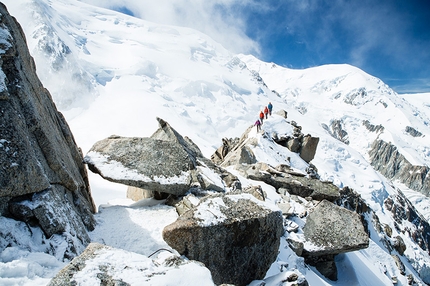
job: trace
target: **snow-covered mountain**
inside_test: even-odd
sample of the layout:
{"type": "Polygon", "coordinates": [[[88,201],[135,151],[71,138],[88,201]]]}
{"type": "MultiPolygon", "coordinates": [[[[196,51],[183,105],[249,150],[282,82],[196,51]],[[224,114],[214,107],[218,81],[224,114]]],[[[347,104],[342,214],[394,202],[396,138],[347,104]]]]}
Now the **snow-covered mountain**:
{"type": "MultiPolygon", "coordinates": [[[[160,25],[72,0],[7,0],[3,2],[22,25],[41,80],[66,118],[80,147],[85,154],[95,142],[114,134],[122,136],[150,136],[157,128],[156,116],[161,117],[183,135],[191,138],[208,158],[220,146],[222,137],[239,137],[257,118],[259,112],[270,100],[276,110],[282,109],[288,111],[288,119],[295,121],[302,127],[302,132],[320,138],[316,156],[312,162],[317,168],[321,179],[331,181],[339,187],[347,186],[358,192],[379,218],[380,222],[389,225],[395,234],[401,236],[408,246],[403,261],[409,273],[427,275],[430,270],[429,250],[420,248],[409,236],[401,231],[384,205],[384,200],[401,190],[409,199],[425,219],[430,220],[429,198],[398,180],[390,181],[373,168],[369,153],[376,138],[391,143],[410,164],[429,168],[430,164],[430,94],[398,95],[380,80],[355,67],[347,65],[330,65],[301,70],[294,70],[263,62],[252,56],[232,54],[206,35],[188,28],[160,25]],[[383,126],[376,132],[370,131],[368,126],[383,126]]],[[[370,285],[391,282],[387,277],[398,276],[398,285],[407,285],[407,279],[398,272],[378,234],[373,234],[370,248],[343,256],[339,263],[347,270],[336,283],[318,276],[317,272],[309,268],[307,277],[312,285],[340,285],[348,279],[362,285],[370,285]]],[[[152,224],[157,224],[157,211],[169,214],[169,222],[175,218],[166,208],[145,209],[113,207],[104,206],[98,215],[99,225],[92,237],[118,247],[123,243],[123,249],[130,245],[119,233],[105,237],[123,215],[137,222],[138,213],[145,213],[152,224]]],[[[58,264],[41,255],[32,257],[22,254],[5,253],[0,256],[0,272],[18,278],[12,281],[31,284],[35,276],[45,278],[37,281],[42,284],[52,275],[51,271],[28,269],[36,267],[43,269],[58,267],[58,264]],[[35,263],[39,257],[44,263],[35,263]]],[[[90,183],[96,204],[124,205],[126,187],[105,181],[92,173],[90,183]]],[[[280,259],[288,260],[288,247],[285,242],[281,244],[280,259]]],[[[129,241],[142,234],[135,230],[129,230],[131,237],[129,241]]],[[[164,245],[160,236],[154,239],[160,242],[157,248],[164,245]]],[[[151,232],[160,232],[159,227],[152,226],[151,232]]],[[[131,222],[120,227],[134,227],[131,222]]],[[[268,275],[275,275],[273,268],[268,275]]]]}

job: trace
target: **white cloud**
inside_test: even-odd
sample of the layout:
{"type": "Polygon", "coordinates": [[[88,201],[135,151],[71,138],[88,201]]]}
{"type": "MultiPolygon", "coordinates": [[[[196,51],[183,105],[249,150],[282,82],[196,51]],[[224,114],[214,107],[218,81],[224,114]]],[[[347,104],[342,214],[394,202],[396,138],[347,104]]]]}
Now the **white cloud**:
{"type": "Polygon", "coordinates": [[[210,36],[215,40],[231,51],[237,53],[251,53],[258,54],[260,49],[258,43],[248,37],[245,33],[246,24],[242,17],[237,12],[237,8],[248,6],[258,6],[259,4],[252,1],[232,0],[213,0],[209,1],[201,0],[159,0],[155,1],[117,0],[80,0],[83,2],[97,6],[111,9],[124,7],[133,12],[134,16],[150,21],[162,24],[190,27],[198,30],[210,36]]]}

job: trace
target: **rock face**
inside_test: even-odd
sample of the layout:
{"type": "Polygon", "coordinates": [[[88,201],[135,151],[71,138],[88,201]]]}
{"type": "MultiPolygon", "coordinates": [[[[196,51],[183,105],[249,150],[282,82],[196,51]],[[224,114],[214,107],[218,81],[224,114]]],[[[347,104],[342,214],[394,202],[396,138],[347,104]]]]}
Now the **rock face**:
{"type": "Polygon", "coordinates": [[[430,169],[426,166],[416,166],[411,164],[397,149],[394,145],[381,140],[375,140],[369,153],[372,166],[390,180],[398,180],[413,190],[420,192],[427,196],[430,196],[430,169]]]}
{"type": "Polygon", "coordinates": [[[224,187],[230,187],[234,182],[238,182],[237,178],[223,169],[218,167],[203,156],[199,148],[187,137],[183,137],[178,133],[164,120],[157,118],[160,128],[149,138],[128,138],[116,136],[109,137],[94,144],[84,159],[92,171],[99,174],[107,180],[156,192],[177,195],[183,195],[192,187],[199,187],[206,190],[224,191],[224,187]]]}
{"type": "MultiPolygon", "coordinates": [[[[49,92],[43,87],[36,74],[34,62],[29,53],[23,31],[14,18],[10,16],[4,5],[0,3],[0,26],[2,38],[0,49],[0,149],[0,215],[27,222],[42,229],[48,238],[52,235],[66,232],[79,240],[74,243],[68,240],[68,256],[76,255],[90,240],[86,231],[94,228],[95,222],[92,214],[95,210],[89,187],[85,166],[82,162],[82,155],[64,118],[57,110],[49,92]],[[71,222],[72,217],[75,221],[71,222]]],[[[10,244],[13,238],[0,239],[0,251],[10,244]]]]}
{"type": "Polygon", "coordinates": [[[240,195],[221,195],[202,199],[197,207],[191,209],[180,216],[177,221],[165,227],[163,231],[163,239],[174,249],[191,259],[203,262],[211,272],[214,282],[218,285],[224,283],[238,285],[246,285],[256,279],[262,279],[277,256],[280,243],[280,237],[283,232],[281,211],[269,207],[249,194],[240,195]]]}

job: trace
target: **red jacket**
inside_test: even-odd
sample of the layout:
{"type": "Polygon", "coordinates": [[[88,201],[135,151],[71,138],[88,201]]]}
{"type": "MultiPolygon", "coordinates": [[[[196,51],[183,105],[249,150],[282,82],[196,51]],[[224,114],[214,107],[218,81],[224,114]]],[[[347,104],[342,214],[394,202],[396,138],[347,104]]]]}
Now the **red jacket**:
{"type": "Polygon", "coordinates": [[[263,120],[264,116],[263,111],[262,113],[261,111],[259,116],[261,120],[262,118],[263,120]]]}
{"type": "Polygon", "coordinates": [[[264,112],[266,115],[269,111],[267,105],[264,110],[264,112]]]}

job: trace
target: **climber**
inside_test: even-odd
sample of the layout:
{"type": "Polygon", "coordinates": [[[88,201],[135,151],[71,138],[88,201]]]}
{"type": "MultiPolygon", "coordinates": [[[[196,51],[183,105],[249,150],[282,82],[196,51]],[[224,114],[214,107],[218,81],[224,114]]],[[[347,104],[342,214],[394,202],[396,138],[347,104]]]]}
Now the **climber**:
{"type": "Polygon", "coordinates": [[[257,127],[257,131],[258,133],[261,129],[261,123],[259,119],[258,118],[254,125],[255,126],[257,127]]]}
{"type": "Polygon", "coordinates": [[[268,116],[269,110],[267,106],[264,108],[264,111],[265,119],[268,119],[268,116]]]}
{"type": "Polygon", "coordinates": [[[259,118],[261,122],[261,125],[262,123],[263,125],[264,115],[263,111],[260,111],[259,118]]]}
{"type": "Polygon", "coordinates": [[[271,102],[269,102],[268,107],[267,105],[269,112],[270,117],[272,114],[273,104],[272,106],[271,102]]]}

